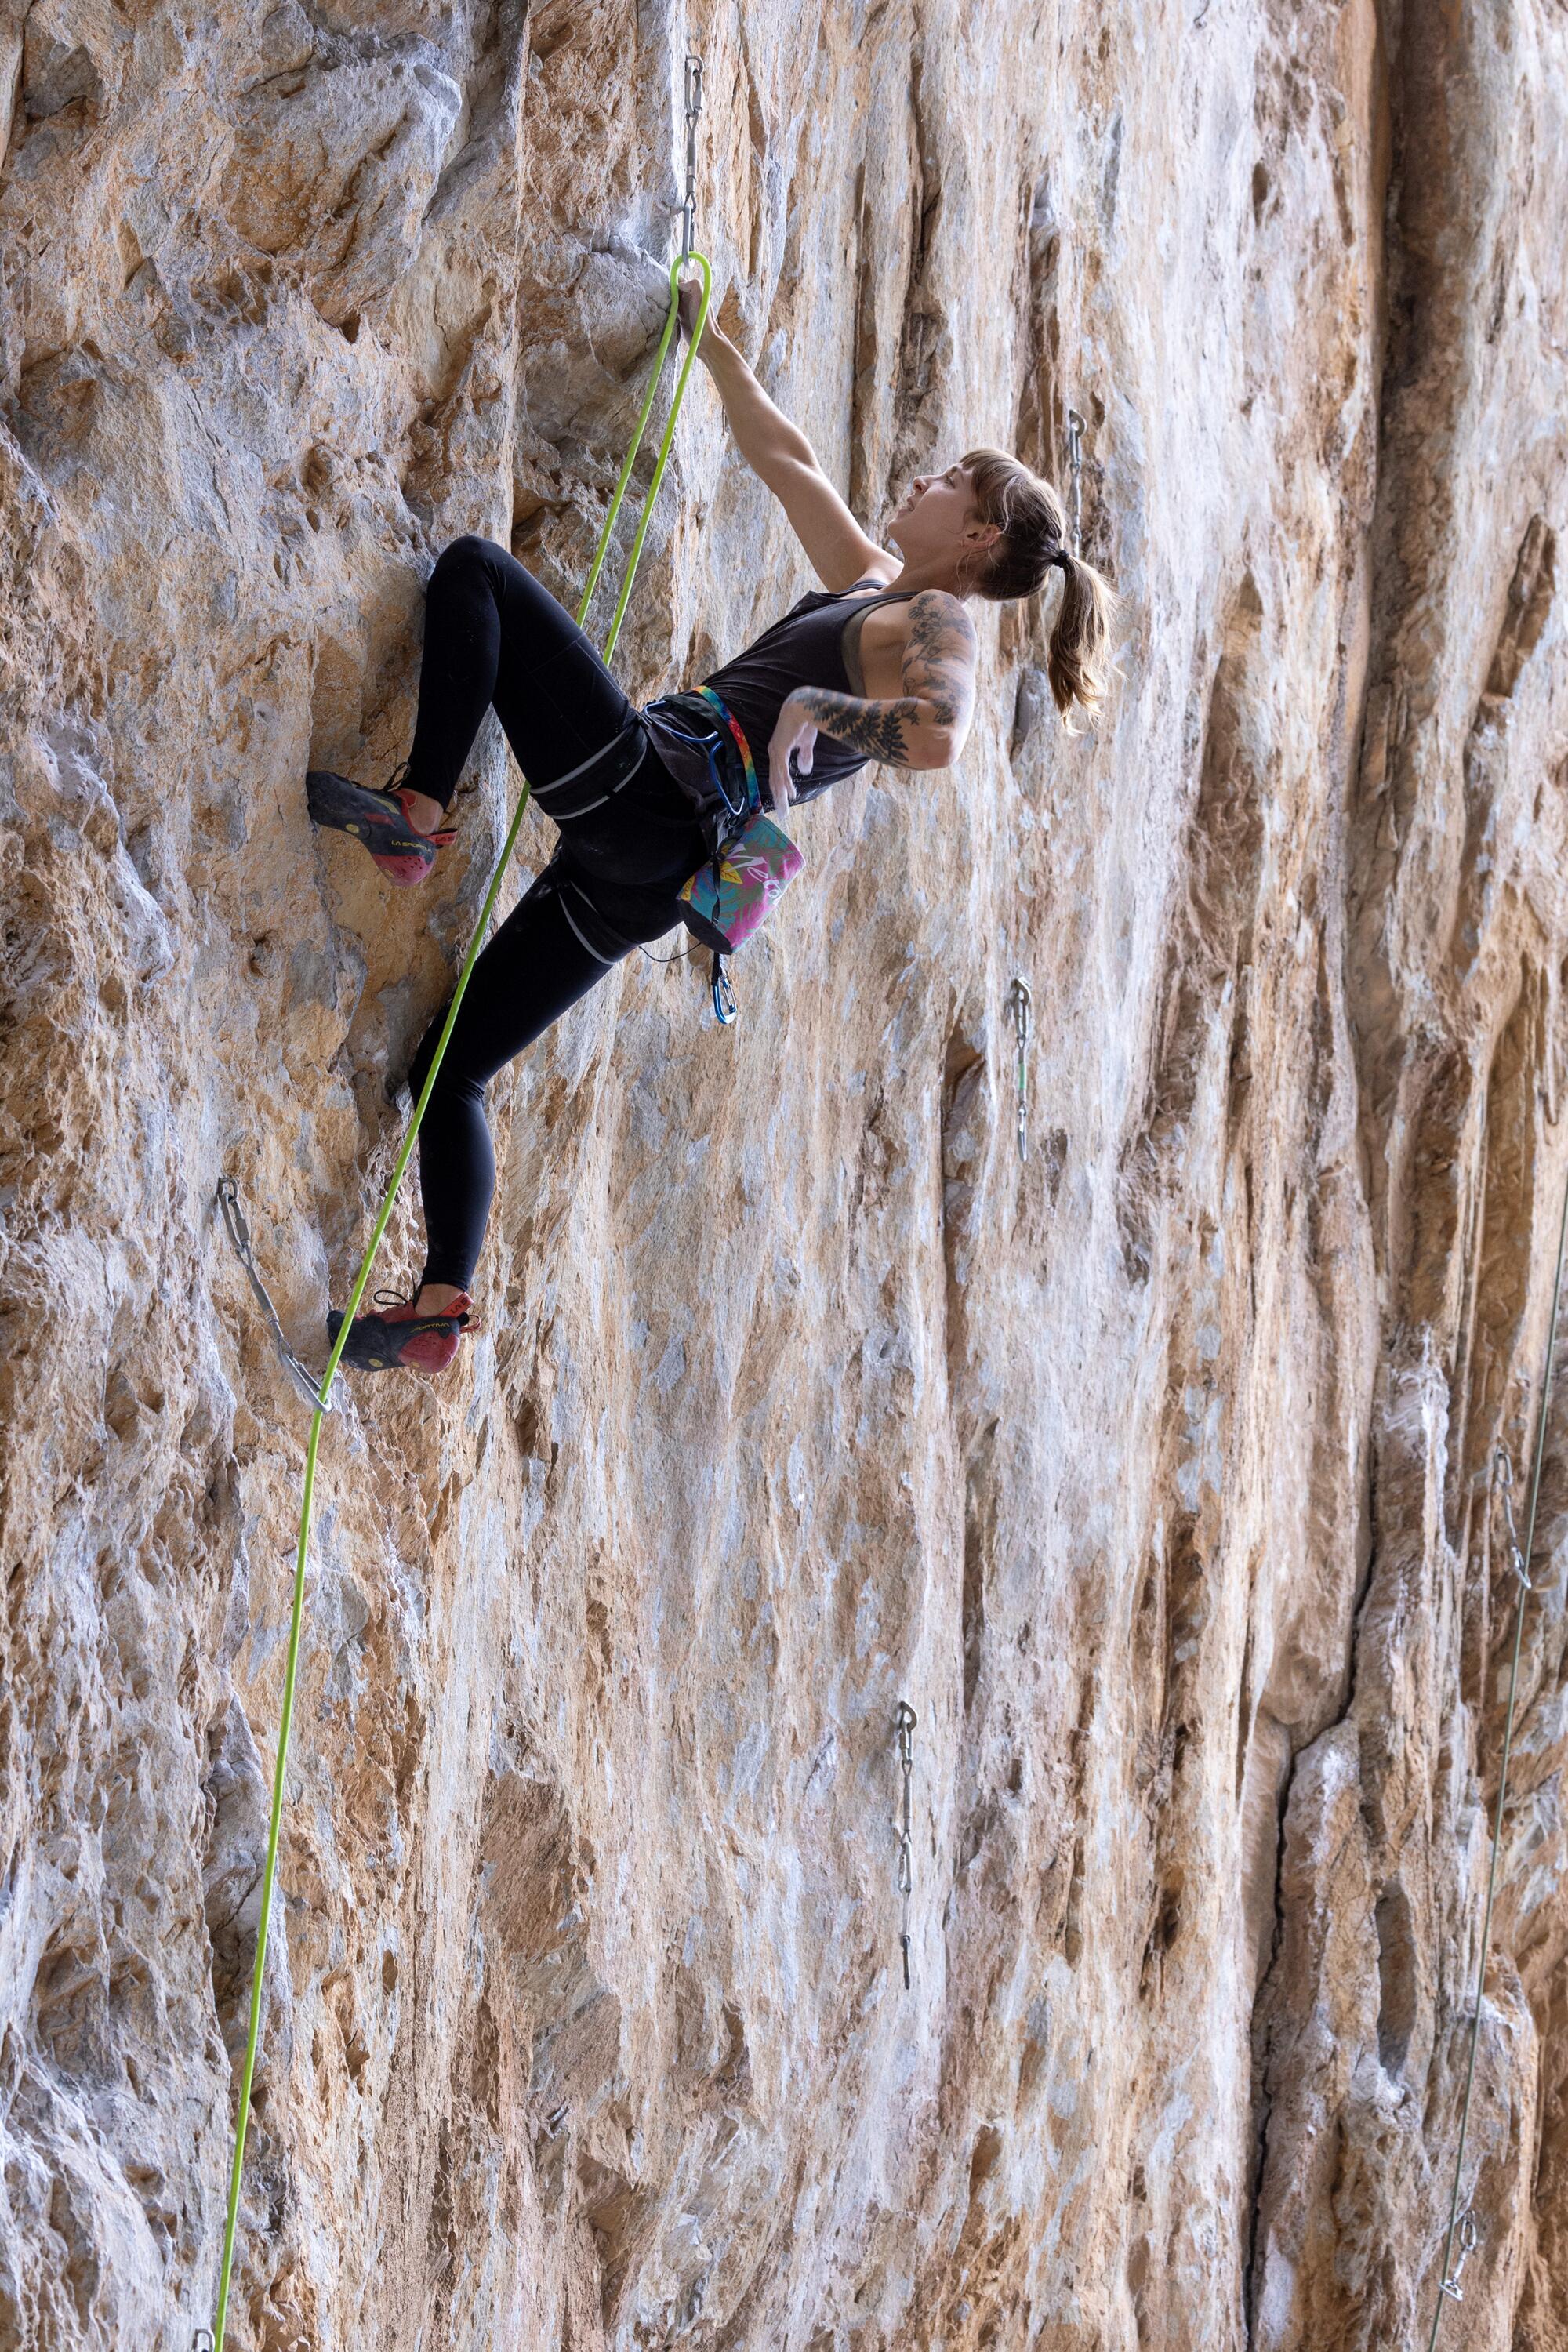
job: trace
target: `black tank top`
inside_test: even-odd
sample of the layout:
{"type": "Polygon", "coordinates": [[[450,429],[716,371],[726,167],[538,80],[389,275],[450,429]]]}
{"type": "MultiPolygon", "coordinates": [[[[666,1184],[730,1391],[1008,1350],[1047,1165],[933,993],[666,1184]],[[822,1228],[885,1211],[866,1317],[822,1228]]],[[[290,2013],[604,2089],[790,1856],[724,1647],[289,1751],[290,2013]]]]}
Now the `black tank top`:
{"type": "MultiPolygon", "coordinates": [[[[764,809],[769,807],[767,747],[784,702],[794,688],[807,686],[864,696],[858,648],[862,616],[876,605],[911,598],[919,591],[889,591],[873,595],[856,595],[867,584],[865,576],[844,592],[811,592],[736,657],[704,678],[738,719],[750,745],[764,809]],[[847,597],[853,599],[847,618],[841,608],[847,597]]],[[[701,812],[715,797],[707,754],[655,698],[642,711],[656,752],[701,812]]],[[[819,731],[814,749],[812,772],[796,781],[796,803],[810,800],[866,764],[868,756],[819,731]]]]}

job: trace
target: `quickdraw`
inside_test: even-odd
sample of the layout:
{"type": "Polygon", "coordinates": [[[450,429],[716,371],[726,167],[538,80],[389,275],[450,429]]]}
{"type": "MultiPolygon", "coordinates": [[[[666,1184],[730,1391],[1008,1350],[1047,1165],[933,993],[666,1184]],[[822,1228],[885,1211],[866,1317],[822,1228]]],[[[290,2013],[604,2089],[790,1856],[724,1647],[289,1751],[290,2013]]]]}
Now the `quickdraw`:
{"type": "Polygon", "coordinates": [[[1081,553],[1081,492],[1082,437],[1086,428],[1084,417],[1074,407],[1068,406],[1065,412],[1068,440],[1069,486],[1068,514],[1071,551],[1075,557],[1081,553]]]}
{"type": "Polygon", "coordinates": [[[237,1184],[231,1176],[224,1175],[216,1187],[216,1199],[231,1243],[268,1326],[279,1358],[304,1400],[312,1409],[331,1410],[321,1395],[315,1380],[300,1358],[290,1349],[272,1300],[256,1265],[250,1232],[240,1203],[237,1184]]]}
{"type": "Polygon", "coordinates": [[[1012,982],[1006,1006],[1013,1017],[1016,1032],[1016,1130],[1020,1160],[1027,1160],[1027,1053],[1032,1032],[1032,992],[1026,981],[1019,974],[1012,982]]]}
{"type": "Polygon", "coordinates": [[[919,1718],[906,1701],[900,1700],[896,1710],[895,1726],[902,1780],[900,1814],[898,1828],[897,1885],[900,1898],[900,1943],[904,1990],[910,1990],[910,1908],[912,1894],[912,1734],[919,1718]]]}
{"type": "MultiPolygon", "coordinates": [[[[702,103],[702,64],[700,57],[688,52],[684,68],[684,116],[686,126],[686,173],[682,218],[681,265],[690,257],[695,227],[696,193],[696,131],[702,103]]],[[[700,340],[700,327],[693,341],[700,340]]]]}
{"type": "Polygon", "coordinates": [[[1477,2249],[1479,2237],[1479,2227],[1473,2211],[1468,2207],[1458,2221],[1459,2255],[1451,2274],[1445,2276],[1440,2285],[1440,2296],[1457,2302],[1464,2301],[1460,2282],[1465,2263],[1477,2249]]]}

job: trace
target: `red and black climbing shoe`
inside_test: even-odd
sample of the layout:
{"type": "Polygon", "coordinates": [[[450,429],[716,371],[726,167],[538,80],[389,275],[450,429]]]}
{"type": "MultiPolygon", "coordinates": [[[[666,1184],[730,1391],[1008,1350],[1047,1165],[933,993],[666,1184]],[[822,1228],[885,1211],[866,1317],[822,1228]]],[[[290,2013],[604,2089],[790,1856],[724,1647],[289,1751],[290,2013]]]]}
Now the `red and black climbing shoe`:
{"type": "Polygon", "coordinates": [[[423,835],[412,824],[408,804],[415,796],[406,787],[383,791],[363,786],[332,772],[311,771],[305,776],[310,817],[316,825],[345,832],[361,841],[378,866],[397,887],[412,887],[423,881],[432,869],[437,852],[457,837],[451,828],[423,835]]]}
{"type": "MultiPolygon", "coordinates": [[[[417,1314],[414,1301],[399,1301],[395,1294],[376,1293],[377,1305],[383,1311],[355,1318],[340,1360],[340,1366],[362,1370],[379,1370],[404,1367],[432,1373],[444,1370],[458,1353],[460,1334],[472,1321],[470,1296],[462,1292],[439,1313],[417,1314]]],[[[344,1318],[334,1309],[327,1317],[329,1339],[335,1342],[344,1318]]]]}

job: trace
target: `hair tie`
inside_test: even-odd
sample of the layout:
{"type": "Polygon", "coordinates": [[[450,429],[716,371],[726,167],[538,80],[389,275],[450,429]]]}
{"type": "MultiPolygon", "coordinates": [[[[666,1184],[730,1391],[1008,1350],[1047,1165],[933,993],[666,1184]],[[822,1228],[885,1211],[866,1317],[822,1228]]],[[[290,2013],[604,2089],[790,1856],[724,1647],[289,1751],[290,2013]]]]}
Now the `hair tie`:
{"type": "Polygon", "coordinates": [[[1070,569],[1073,558],[1064,545],[1058,545],[1050,560],[1053,564],[1060,563],[1065,570],[1070,569]]]}

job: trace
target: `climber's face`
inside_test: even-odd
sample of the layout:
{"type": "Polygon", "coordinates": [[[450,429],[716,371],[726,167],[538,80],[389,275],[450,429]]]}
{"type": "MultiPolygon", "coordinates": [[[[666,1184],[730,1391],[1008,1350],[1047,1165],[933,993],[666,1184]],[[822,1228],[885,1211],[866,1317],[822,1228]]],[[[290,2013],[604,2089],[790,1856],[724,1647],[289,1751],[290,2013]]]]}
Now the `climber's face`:
{"type": "Polygon", "coordinates": [[[982,544],[997,535],[995,526],[979,528],[973,506],[973,473],[956,462],[942,472],[917,475],[889,527],[889,534],[910,562],[951,554],[956,558],[964,545],[966,528],[974,531],[976,541],[982,544]]]}

